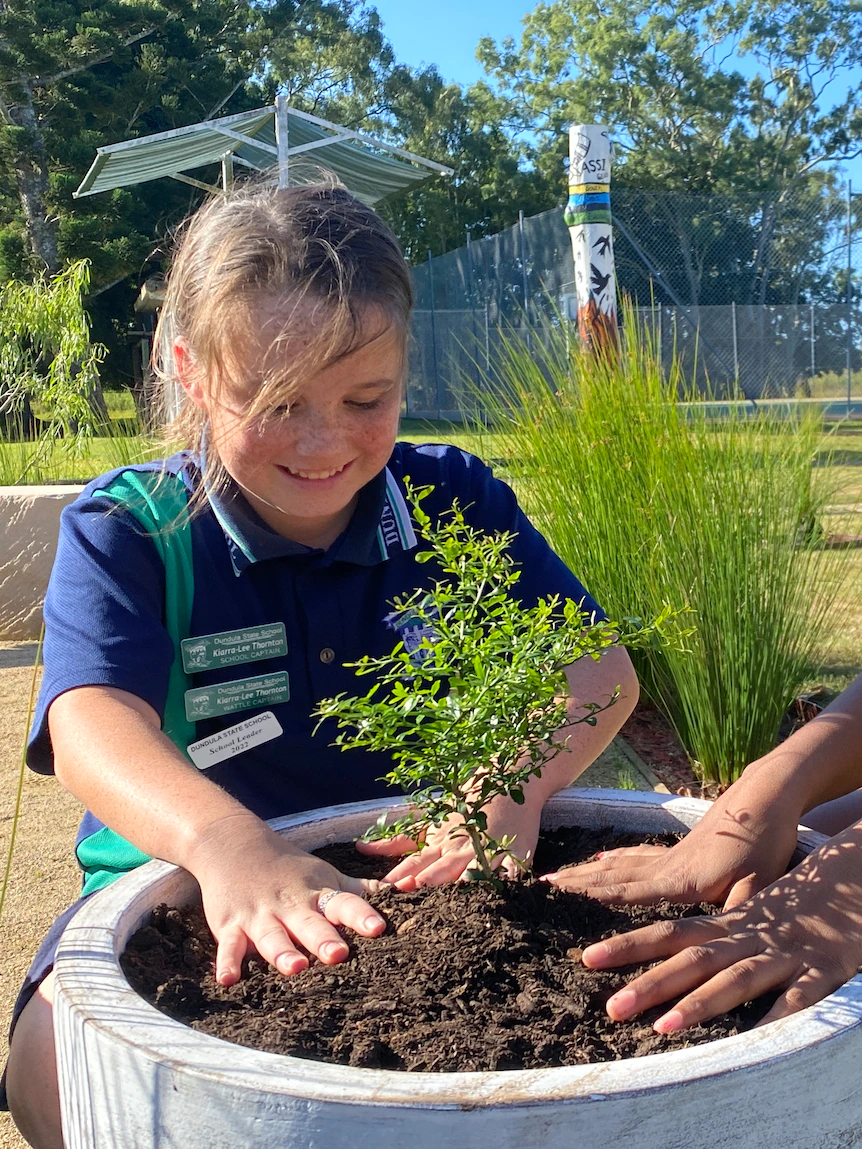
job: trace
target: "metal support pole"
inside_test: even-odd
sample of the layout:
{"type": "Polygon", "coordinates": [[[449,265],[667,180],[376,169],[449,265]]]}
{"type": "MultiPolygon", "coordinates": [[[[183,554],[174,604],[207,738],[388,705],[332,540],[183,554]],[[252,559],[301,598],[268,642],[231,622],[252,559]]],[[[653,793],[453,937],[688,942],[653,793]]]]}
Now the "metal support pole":
{"type": "Polygon", "coordinates": [[[484,322],[485,344],[485,360],[486,372],[490,372],[490,309],[487,299],[484,306],[484,322]]]}
{"type": "Polygon", "coordinates": [[[233,186],[234,181],[233,158],[233,154],[230,151],[223,156],[221,161],[222,179],[222,189],[225,195],[229,193],[233,186]]]}
{"type": "Polygon", "coordinates": [[[432,358],[434,374],[437,420],[441,420],[440,385],[438,363],[436,333],[435,298],[433,272],[433,262],[432,253],[429,248],[427,253],[428,263],[429,287],[431,310],[431,328],[432,358]]]}
{"type": "Polygon", "coordinates": [[[275,106],[275,128],[277,152],[278,174],[278,188],[285,188],[289,186],[289,134],[287,97],[281,94],[276,97],[275,106]]]}
{"type": "Polygon", "coordinates": [[[846,318],[847,329],[846,348],[847,398],[847,413],[850,414],[852,398],[852,369],[853,335],[852,284],[852,254],[853,232],[852,209],[853,199],[862,196],[862,193],[852,191],[852,182],[848,179],[847,188],[847,261],[846,318]]]}
{"type": "Polygon", "coordinates": [[[526,328],[527,349],[531,352],[530,305],[528,279],[527,254],[524,213],[522,208],[519,212],[519,231],[520,253],[522,272],[522,285],[523,305],[526,328]]]}
{"type": "Polygon", "coordinates": [[[734,300],[731,305],[732,311],[732,334],[734,375],[735,385],[738,386],[739,378],[738,338],[736,304],[734,300]]]}
{"type": "MultiPolygon", "coordinates": [[[[472,252],[472,245],[469,225],[465,228],[466,234],[466,252],[468,276],[468,282],[471,316],[471,332],[474,345],[478,342],[478,336],[476,312],[476,298],[472,252]]],[[[482,385],[481,374],[478,363],[476,358],[476,377],[477,391],[482,385]]],[[[471,356],[475,356],[475,351],[471,348],[471,356]]]]}
{"type": "Polygon", "coordinates": [[[812,379],[815,374],[815,312],[814,305],[810,304],[810,375],[812,379]]]}

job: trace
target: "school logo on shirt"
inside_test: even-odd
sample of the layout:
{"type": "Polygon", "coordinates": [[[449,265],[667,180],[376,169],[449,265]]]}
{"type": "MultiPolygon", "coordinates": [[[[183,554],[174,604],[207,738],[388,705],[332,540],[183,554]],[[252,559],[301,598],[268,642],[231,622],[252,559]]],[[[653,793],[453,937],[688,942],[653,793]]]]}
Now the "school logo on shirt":
{"type": "Polygon", "coordinates": [[[419,667],[431,653],[430,646],[436,642],[439,636],[428,616],[434,617],[434,611],[428,609],[428,598],[422,602],[423,614],[413,609],[393,612],[385,616],[383,620],[390,629],[397,632],[413,666],[419,667]]]}

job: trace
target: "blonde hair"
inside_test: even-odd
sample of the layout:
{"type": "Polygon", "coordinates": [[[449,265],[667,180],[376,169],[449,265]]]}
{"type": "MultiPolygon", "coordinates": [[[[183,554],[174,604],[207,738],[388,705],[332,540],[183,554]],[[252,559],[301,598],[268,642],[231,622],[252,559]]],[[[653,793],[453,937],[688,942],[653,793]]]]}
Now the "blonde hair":
{"type": "MultiPolygon", "coordinates": [[[[264,302],[276,300],[281,313],[271,342],[288,341],[303,318],[301,345],[276,374],[263,380],[243,415],[249,420],[288,403],[299,382],[336,361],[381,333],[380,317],[404,336],[405,357],[413,295],[409,270],[395,236],[381,218],[334,180],[287,188],[247,184],[206,204],[182,225],[155,337],[154,366],[162,394],[179,386],[173,357],[173,342],[182,338],[209,394],[214,396],[229,376],[227,353],[231,340],[250,331],[256,313],[264,302]]],[[[181,407],[168,432],[172,441],[199,450],[206,416],[182,391],[181,407]]]]}

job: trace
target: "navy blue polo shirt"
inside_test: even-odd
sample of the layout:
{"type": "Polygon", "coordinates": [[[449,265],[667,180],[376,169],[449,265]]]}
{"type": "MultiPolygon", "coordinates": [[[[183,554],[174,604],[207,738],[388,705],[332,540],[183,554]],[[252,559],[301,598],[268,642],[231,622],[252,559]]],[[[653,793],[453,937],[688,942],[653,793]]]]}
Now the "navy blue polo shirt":
{"type": "MultiPolygon", "coordinates": [[[[515,592],[527,607],[551,593],[580,602],[583,609],[603,619],[602,610],[524,516],[511,490],[478,459],[451,446],[398,443],[386,469],[362,490],[349,526],[327,551],[304,547],[277,534],[258,516],[235,485],[193,504],[186,531],[191,560],[182,573],[190,606],[187,637],[184,677],[175,678],[178,651],[167,620],[166,595],[170,596],[164,556],[157,540],[124,505],[104,496],[121,480],[160,473],[189,499],[202,481],[194,458],[185,452],[167,460],[110,473],[92,482],[62,514],[57,554],[45,602],[44,676],[28,750],[28,765],[42,774],[54,770],[46,713],[54,699],[67,690],[91,684],[123,689],[145,700],[164,720],[170,692],[184,687],[188,727],[182,739],[202,740],[262,713],[273,713],[283,733],[205,768],[206,775],[262,818],[384,795],[388,791],[381,778],[391,766],[387,755],[363,750],[344,752],[333,746],[335,723],[324,724],[316,733],[312,711],[321,699],[343,692],[363,693],[369,686],[343,664],[389,653],[400,636],[391,622],[392,601],[432,582],[432,565],[414,562],[418,546],[403,494],[405,477],[435,489],[422,506],[434,521],[457,498],[472,526],[515,533],[511,553],[522,573],[515,592]],[[230,636],[226,664],[208,665],[207,636],[230,636]],[[227,685],[249,679],[273,685],[244,696],[227,685]],[[207,707],[217,695],[227,711],[213,715],[207,707]]],[[[78,846],[103,828],[89,813],[82,824],[78,846]]]]}

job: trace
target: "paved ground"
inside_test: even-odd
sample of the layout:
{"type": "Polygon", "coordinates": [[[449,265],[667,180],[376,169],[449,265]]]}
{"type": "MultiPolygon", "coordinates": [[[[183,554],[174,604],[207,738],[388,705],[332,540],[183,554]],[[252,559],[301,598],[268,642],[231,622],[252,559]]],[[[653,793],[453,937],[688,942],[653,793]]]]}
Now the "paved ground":
{"type": "MultiPolygon", "coordinates": [[[[8,1019],[21,981],[40,939],[57,914],[76,897],[81,881],[72,860],[74,839],[81,808],[52,778],[40,777],[25,769],[14,853],[5,903],[0,920],[0,1056],[5,1062],[8,1019]]],[[[0,873],[5,865],[21,769],[21,759],[37,644],[0,645],[0,873]]],[[[615,744],[582,776],[581,785],[651,789],[658,782],[628,750],[615,744]]],[[[0,1114],[0,1149],[24,1149],[25,1143],[15,1131],[8,1114],[0,1114]]]]}

